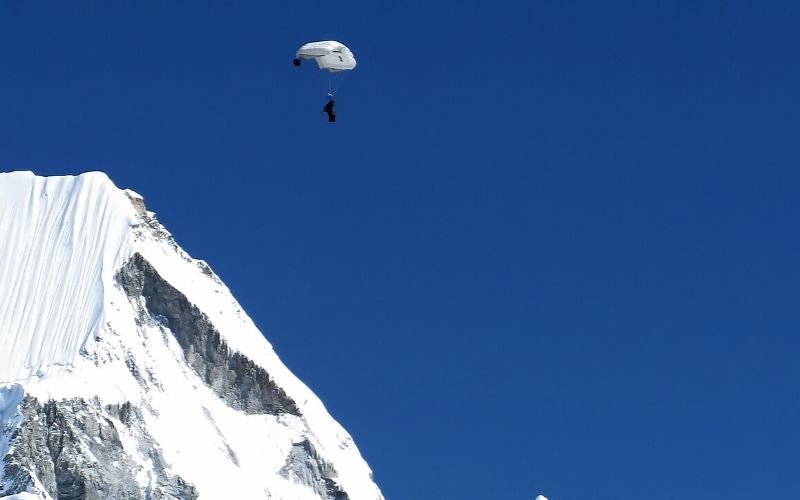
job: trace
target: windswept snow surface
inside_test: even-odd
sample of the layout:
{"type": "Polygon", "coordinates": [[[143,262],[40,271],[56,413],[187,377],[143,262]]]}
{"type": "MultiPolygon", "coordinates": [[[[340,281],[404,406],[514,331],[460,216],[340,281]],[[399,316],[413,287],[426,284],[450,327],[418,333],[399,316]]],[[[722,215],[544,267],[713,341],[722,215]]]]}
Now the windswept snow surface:
{"type": "MultiPolygon", "coordinates": [[[[383,498],[350,435],[328,414],[321,401],[282,364],[273,349],[220,280],[203,261],[191,259],[156,220],[136,193],[116,188],[105,174],[96,172],[73,176],[42,178],[30,172],[0,173],[0,417],[5,427],[19,424],[16,408],[24,392],[42,400],[98,397],[102,404],[119,404],[129,401],[145,410],[146,428],[162,452],[170,470],[194,485],[202,498],[320,499],[310,488],[284,470],[292,446],[307,439],[323,459],[335,467],[336,481],[352,500],[377,500],[383,498]],[[118,269],[138,252],[173,286],[206,315],[231,349],[260,365],[297,405],[300,415],[245,414],[226,405],[189,367],[175,338],[166,334],[163,325],[142,323],[137,317],[140,312],[114,279],[118,269]],[[136,377],[130,368],[132,360],[145,377],[136,377]]],[[[142,467],[138,480],[144,489],[153,479],[151,460],[137,454],[134,438],[119,424],[120,441],[142,467]]],[[[6,452],[0,443],[0,461],[6,452]]]]}
{"type": "Polygon", "coordinates": [[[0,382],[13,382],[68,369],[73,366],[81,350],[103,322],[103,292],[126,249],[126,242],[135,213],[131,204],[119,190],[108,189],[112,185],[104,174],[93,173],[75,177],[41,178],[27,172],[4,173],[0,179],[0,321],[0,352],[4,355],[0,367],[0,382]]]}

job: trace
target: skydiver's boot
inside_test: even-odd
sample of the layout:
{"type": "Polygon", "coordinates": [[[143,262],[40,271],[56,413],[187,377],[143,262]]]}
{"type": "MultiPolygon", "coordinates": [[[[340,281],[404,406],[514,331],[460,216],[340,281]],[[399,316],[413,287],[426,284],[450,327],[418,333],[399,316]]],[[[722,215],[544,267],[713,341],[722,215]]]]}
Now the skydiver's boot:
{"type": "Polygon", "coordinates": [[[336,120],[336,116],[333,112],[329,112],[331,113],[328,113],[328,121],[331,122],[335,122],[336,120]]]}
{"type": "Polygon", "coordinates": [[[293,58],[293,65],[296,66],[296,67],[301,65],[301,60],[299,58],[295,58],[294,60],[293,58]]]}

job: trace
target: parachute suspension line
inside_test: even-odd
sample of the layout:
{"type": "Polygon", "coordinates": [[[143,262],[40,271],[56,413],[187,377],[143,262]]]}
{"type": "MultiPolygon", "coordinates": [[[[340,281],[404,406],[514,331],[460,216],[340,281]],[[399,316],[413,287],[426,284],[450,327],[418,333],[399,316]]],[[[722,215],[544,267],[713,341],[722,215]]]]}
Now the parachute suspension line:
{"type": "Polygon", "coordinates": [[[345,74],[341,73],[336,76],[335,85],[333,76],[329,76],[328,81],[329,79],[329,88],[328,95],[332,97],[334,96],[344,82],[345,74]]]}

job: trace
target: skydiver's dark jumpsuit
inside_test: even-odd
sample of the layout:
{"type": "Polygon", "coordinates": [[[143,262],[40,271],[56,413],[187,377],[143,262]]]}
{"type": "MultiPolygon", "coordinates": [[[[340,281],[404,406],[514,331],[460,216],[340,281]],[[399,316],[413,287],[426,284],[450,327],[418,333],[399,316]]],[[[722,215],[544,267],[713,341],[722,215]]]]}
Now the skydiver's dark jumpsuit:
{"type": "Polygon", "coordinates": [[[333,99],[329,99],[328,103],[324,106],[323,111],[327,113],[328,115],[328,121],[331,122],[335,122],[335,117],[336,117],[333,109],[334,105],[334,101],[333,99]]]}

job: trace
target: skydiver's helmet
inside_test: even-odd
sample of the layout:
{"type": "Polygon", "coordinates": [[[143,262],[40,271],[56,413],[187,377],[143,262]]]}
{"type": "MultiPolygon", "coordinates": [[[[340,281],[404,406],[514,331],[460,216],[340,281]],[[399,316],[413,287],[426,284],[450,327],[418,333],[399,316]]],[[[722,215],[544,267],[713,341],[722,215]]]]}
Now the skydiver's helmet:
{"type": "Polygon", "coordinates": [[[301,65],[301,59],[297,58],[294,58],[293,61],[293,65],[297,67],[301,65]]]}

